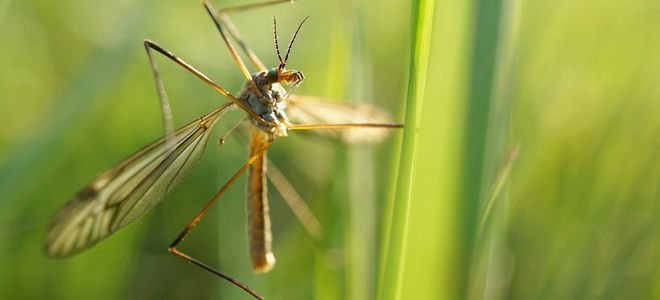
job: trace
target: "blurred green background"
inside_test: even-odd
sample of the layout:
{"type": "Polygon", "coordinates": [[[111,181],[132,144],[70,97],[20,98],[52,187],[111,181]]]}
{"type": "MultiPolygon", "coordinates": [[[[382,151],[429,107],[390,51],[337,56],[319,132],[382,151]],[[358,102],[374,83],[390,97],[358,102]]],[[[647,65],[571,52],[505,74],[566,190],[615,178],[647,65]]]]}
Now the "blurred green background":
{"type": "MultiPolygon", "coordinates": [[[[245,179],[235,184],[180,248],[242,281],[270,299],[458,299],[660,299],[658,224],[660,169],[660,6],[659,1],[414,1],[309,1],[235,14],[232,18],[250,46],[269,65],[276,65],[270,18],[277,15],[281,40],[287,40],[301,19],[311,14],[292,51],[288,67],[305,71],[306,81],[296,92],[378,104],[403,121],[407,106],[417,109],[415,122],[406,121],[406,137],[397,131],[386,143],[374,146],[346,146],[330,141],[294,134],[277,142],[269,153],[315,212],[328,233],[329,246],[316,246],[272,188],[270,195],[277,267],[267,275],[254,275],[249,267],[245,234],[245,179]],[[410,66],[426,60],[421,76],[412,81],[410,66]],[[427,42],[428,55],[416,58],[409,53],[427,42]],[[407,98],[407,87],[423,91],[407,98]],[[401,198],[402,186],[411,191],[401,198]],[[517,158],[506,160],[516,148],[517,158]]],[[[98,173],[162,134],[159,105],[142,42],[147,37],[182,57],[229,90],[237,92],[242,84],[241,76],[199,1],[18,1],[0,0],[0,187],[0,299],[250,299],[242,291],[168,254],[166,248],[182,227],[245,159],[245,146],[235,137],[221,147],[214,142],[242,116],[238,111],[230,113],[216,127],[203,158],[174,194],[141,220],[85,252],[65,260],[49,260],[42,255],[42,237],[52,214],[98,173]]],[[[182,125],[226,101],[220,95],[161,57],[158,61],[172,105],[176,124],[182,125]]],[[[233,6],[243,1],[213,1],[216,7],[233,6]]]]}

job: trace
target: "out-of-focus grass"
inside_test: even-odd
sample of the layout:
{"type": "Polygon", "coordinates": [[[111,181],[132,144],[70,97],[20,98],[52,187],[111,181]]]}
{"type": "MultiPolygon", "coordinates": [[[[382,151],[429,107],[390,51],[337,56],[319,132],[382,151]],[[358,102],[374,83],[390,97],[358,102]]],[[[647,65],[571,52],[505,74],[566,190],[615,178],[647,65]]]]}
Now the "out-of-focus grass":
{"type": "Polygon", "coordinates": [[[512,78],[513,94],[517,102],[513,107],[512,138],[521,142],[521,154],[511,179],[507,244],[500,255],[503,259],[503,298],[623,298],[650,299],[658,297],[658,188],[660,181],[660,157],[658,136],[660,132],[660,89],[657,84],[660,77],[660,40],[653,37],[660,35],[660,24],[654,16],[660,8],[660,3],[653,1],[628,1],[584,2],[561,1],[548,5],[537,3],[524,3],[521,9],[515,73],[512,78]]]}
{"type": "MultiPolygon", "coordinates": [[[[165,249],[180,228],[245,159],[245,147],[232,138],[224,147],[213,144],[241,114],[229,114],[218,127],[201,162],[176,191],[148,216],[84,253],[65,260],[48,260],[41,254],[41,237],[52,214],[93,176],[162,134],[156,95],[141,39],[150,38],[194,65],[231,91],[240,90],[241,76],[200,3],[174,4],[128,0],[103,4],[72,0],[50,4],[33,1],[10,2],[1,21],[0,36],[4,41],[0,56],[6,62],[0,72],[0,116],[6,124],[0,132],[0,208],[0,266],[0,298],[43,299],[73,299],[93,296],[98,299],[137,298],[248,298],[239,289],[169,255],[165,249]]],[[[245,242],[244,181],[240,181],[219,201],[217,210],[204,219],[183,245],[181,249],[216,266],[271,298],[307,299],[313,297],[371,297],[374,290],[376,238],[373,233],[379,209],[377,199],[383,199],[387,166],[367,162],[389,158],[386,146],[348,152],[344,146],[329,141],[292,136],[281,140],[269,152],[272,160],[281,167],[321,220],[328,233],[331,249],[318,249],[273,190],[270,194],[278,266],[270,274],[257,276],[250,271],[245,242]],[[355,204],[367,205],[372,215],[371,220],[349,212],[350,189],[357,190],[355,204]],[[348,179],[355,173],[364,182],[372,182],[370,190],[348,179]],[[363,161],[358,167],[347,167],[348,159],[363,161]],[[372,233],[356,232],[369,222],[372,233]],[[329,262],[323,251],[333,255],[329,262]]],[[[297,39],[289,59],[289,67],[304,71],[307,79],[297,93],[373,102],[391,112],[397,109],[405,64],[398,60],[406,49],[383,51],[382,42],[395,46],[406,33],[406,16],[394,21],[381,19],[382,11],[364,10],[361,16],[365,34],[338,36],[337,23],[350,30],[355,18],[345,3],[304,2],[294,5],[286,4],[236,15],[234,21],[251,46],[269,66],[277,63],[272,41],[271,15],[277,15],[281,41],[286,42],[302,17],[313,15],[297,39]],[[380,84],[364,86],[369,77],[380,84]],[[351,45],[360,42],[360,49],[354,50],[351,45]],[[365,75],[351,73],[360,68],[365,75]]],[[[179,125],[198,116],[225,101],[206,86],[162,57],[157,58],[173,107],[175,122],[179,125]]],[[[397,10],[401,3],[389,1],[380,2],[382,9],[397,10]]],[[[235,2],[213,3],[219,7],[239,4],[235,2]]]]}
{"type": "MultiPolygon", "coordinates": [[[[245,242],[244,181],[240,181],[218,202],[218,208],[201,223],[182,248],[243,281],[270,298],[305,299],[374,298],[376,278],[389,270],[376,268],[376,257],[383,255],[382,265],[404,261],[394,276],[380,276],[381,298],[595,299],[610,298],[658,299],[658,186],[660,182],[660,40],[659,1],[555,1],[479,1],[435,1],[430,39],[421,42],[430,43],[422,111],[417,115],[418,137],[412,158],[404,152],[404,166],[410,158],[416,167],[411,177],[406,227],[388,221],[385,198],[393,187],[386,182],[395,176],[406,179],[405,169],[393,174],[388,150],[397,144],[347,150],[341,145],[294,135],[278,142],[269,153],[314,210],[327,231],[336,260],[330,261],[316,248],[275,193],[271,193],[277,265],[271,274],[255,276],[249,269],[245,242]],[[518,144],[521,151],[501,192],[488,209],[487,199],[511,149],[518,144]],[[381,236],[406,229],[406,243],[391,238],[387,249],[381,236]],[[481,219],[487,220],[479,237],[476,228],[481,219]]],[[[141,41],[148,37],[179,55],[234,92],[240,89],[241,77],[200,4],[127,0],[103,2],[68,0],[63,1],[0,1],[0,120],[0,294],[1,299],[156,298],[248,298],[237,289],[165,253],[166,245],[203,203],[245,159],[244,146],[236,142],[220,146],[210,143],[202,161],[177,191],[147,217],[90,250],[68,260],[52,261],[41,255],[41,236],[51,214],[91,177],[162,133],[155,92],[141,41]]],[[[284,40],[303,16],[312,15],[296,42],[288,63],[305,72],[307,79],[298,93],[368,100],[394,112],[403,106],[406,82],[413,86],[423,83],[407,75],[411,26],[422,19],[410,17],[410,2],[394,1],[333,2],[303,1],[236,15],[234,19],[251,46],[270,65],[275,63],[270,17],[275,14],[284,40]]],[[[198,116],[222,102],[214,92],[164,59],[158,59],[178,125],[198,116]]],[[[213,136],[218,138],[240,116],[236,112],[223,120],[213,136]]],[[[220,8],[240,2],[213,3],[220,8]]]]}

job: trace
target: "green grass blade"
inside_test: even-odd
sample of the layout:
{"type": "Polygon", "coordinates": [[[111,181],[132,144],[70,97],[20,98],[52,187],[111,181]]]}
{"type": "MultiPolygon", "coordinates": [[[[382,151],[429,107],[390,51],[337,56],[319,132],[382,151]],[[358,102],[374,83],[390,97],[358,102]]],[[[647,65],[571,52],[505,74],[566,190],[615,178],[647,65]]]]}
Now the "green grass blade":
{"type": "Polygon", "coordinates": [[[384,257],[381,278],[379,285],[379,299],[398,299],[401,295],[404,264],[402,257],[406,250],[407,231],[413,179],[416,147],[421,119],[420,117],[423,103],[430,46],[430,40],[433,16],[434,1],[420,0],[413,2],[412,10],[412,33],[410,67],[407,101],[405,116],[406,129],[404,129],[402,150],[397,183],[397,189],[391,213],[391,222],[388,241],[383,252],[384,257]]]}
{"type": "Polygon", "coordinates": [[[382,259],[381,280],[379,284],[379,299],[447,299],[464,298],[468,291],[473,247],[477,229],[479,205],[484,189],[482,185],[484,159],[493,85],[501,3],[493,2],[456,3],[449,1],[441,1],[433,4],[420,1],[413,4],[411,61],[406,119],[396,197],[391,214],[391,226],[382,259]],[[433,5],[437,5],[438,15],[434,17],[433,5]]]}

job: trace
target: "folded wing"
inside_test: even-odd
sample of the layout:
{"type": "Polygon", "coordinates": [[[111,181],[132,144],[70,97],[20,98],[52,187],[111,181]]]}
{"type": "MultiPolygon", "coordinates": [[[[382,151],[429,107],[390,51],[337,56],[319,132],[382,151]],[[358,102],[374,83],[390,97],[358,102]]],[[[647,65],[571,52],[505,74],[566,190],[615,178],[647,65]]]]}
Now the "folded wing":
{"type": "Polygon", "coordinates": [[[58,212],[52,220],[45,239],[45,253],[52,257],[65,257],[79,252],[89,247],[142,216],[170,193],[201,156],[212,127],[231,104],[227,103],[211,112],[168,135],[148,145],[126,159],[113,168],[97,176],[85,187],[65,206],[58,212]]]}
{"type": "MultiPolygon", "coordinates": [[[[308,96],[293,95],[289,98],[287,115],[292,122],[296,124],[322,124],[373,123],[392,123],[392,118],[388,113],[381,109],[372,105],[366,104],[351,104],[337,101],[337,100],[308,96]]],[[[339,139],[348,143],[376,143],[381,141],[387,137],[391,129],[383,128],[351,128],[347,129],[321,129],[310,131],[315,134],[324,137],[339,139]]]]}

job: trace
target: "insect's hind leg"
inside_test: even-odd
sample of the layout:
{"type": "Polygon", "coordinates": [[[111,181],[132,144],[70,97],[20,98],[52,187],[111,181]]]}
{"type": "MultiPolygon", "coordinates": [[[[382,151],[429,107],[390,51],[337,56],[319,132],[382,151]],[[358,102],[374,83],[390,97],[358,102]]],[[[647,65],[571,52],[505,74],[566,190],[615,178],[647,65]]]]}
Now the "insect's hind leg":
{"type": "Polygon", "coordinates": [[[310,208],[275,164],[270,160],[268,160],[268,167],[269,171],[267,174],[268,178],[278,192],[294,214],[312,240],[323,249],[326,250],[329,248],[329,244],[323,228],[319,221],[310,208]]]}
{"type": "Polygon", "coordinates": [[[226,280],[245,291],[256,299],[264,299],[261,296],[241,282],[201,261],[186,254],[178,250],[177,247],[195,227],[213,205],[219,198],[239,177],[243,173],[269,148],[273,141],[270,141],[261,149],[253,154],[244,165],[235,172],[230,178],[212,197],[204,206],[186,225],[180,233],[169,246],[168,251],[173,254],[226,280]]]}
{"type": "MultiPolygon", "coordinates": [[[[267,159],[267,170],[266,175],[272,185],[282,198],[286,204],[303,227],[305,231],[317,248],[323,252],[328,261],[336,265],[340,263],[341,258],[333,253],[330,241],[323,227],[314,213],[298,193],[279,168],[269,159],[267,159]]],[[[247,140],[245,133],[239,131],[234,137],[239,142],[244,145],[247,140]]],[[[227,137],[237,126],[235,125],[231,130],[224,135],[219,144],[224,144],[227,137]]]]}
{"type": "MultiPolygon", "coordinates": [[[[247,56],[253,65],[260,71],[266,71],[267,69],[263,63],[251,49],[247,45],[229,17],[229,13],[249,10],[288,2],[292,3],[292,0],[277,0],[223,8],[216,10],[211,6],[208,0],[204,0],[203,3],[215,23],[230,51],[234,57],[237,57],[237,53],[225,35],[222,24],[226,28],[228,32],[236,42],[241,49],[247,56]]],[[[239,67],[244,72],[248,70],[239,58],[238,61],[239,67]]]]}

